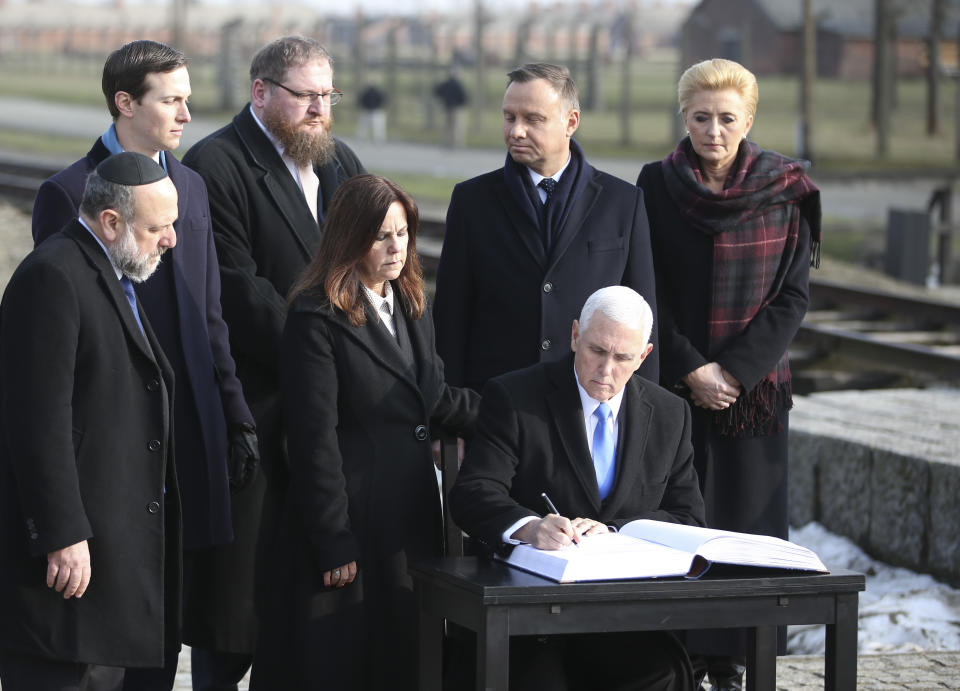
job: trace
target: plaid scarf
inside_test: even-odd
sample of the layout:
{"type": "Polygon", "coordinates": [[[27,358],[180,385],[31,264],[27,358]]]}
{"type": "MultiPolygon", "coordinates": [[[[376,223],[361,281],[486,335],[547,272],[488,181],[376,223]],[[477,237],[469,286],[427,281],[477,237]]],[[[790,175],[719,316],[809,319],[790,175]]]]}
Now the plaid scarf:
{"type": "MultiPolygon", "coordinates": [[[[797,248],[800,217],[800,201],[811,195],[819,196],[819,192],[805,172],[808,163],[765,150],[746,140],[742,142],[723,191],[717,195],[704,186],[700,162],[687,136],[663,162],[664,179],[668,193],[680,209],[680,213],[700,231],[714,238],[708,357],[712,361],[728,342],[743,331],[758,312],[778,295],[797,248]]],[[[785,352],[776,365],[751,391],[741,394],[734,405],[713,415],[721,436],[738,437],[767,434],[779,429],[777,410],[792,407],[791,374],[785,352]]],[[[820,223],[811,223],[811,263],[819,265],[820,223]]]]}

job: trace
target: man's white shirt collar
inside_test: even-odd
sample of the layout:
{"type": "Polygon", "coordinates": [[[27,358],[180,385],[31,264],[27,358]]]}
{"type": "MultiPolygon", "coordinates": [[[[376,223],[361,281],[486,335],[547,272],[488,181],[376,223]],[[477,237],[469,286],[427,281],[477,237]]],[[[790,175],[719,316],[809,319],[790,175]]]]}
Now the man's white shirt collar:
{"type": "Polygon", "coordinates": [[[527,170],[534,187],[536,189],[540,196],[541,201],[544,201],[547,193],[538,186],[541,180],[547,177],[550,177],[558,182],[565,171],[569,166],[572,157],[569,154],[566,162],[557,172],[552,175],[546,176],[540,174],[528,167],[527,170]]]}
{"type": "Polygon", "coordinates": [[[102,241],[90,227],[82,217],[78,215],[78,220],[83,227],[87,229],[103,250],[109,261],[117,276],[118,280],[122,278],[123,274],[114,264],[111,255],[102,241]]]}
{"type": "MultiPolygon", "coordinates": [[[[601,402],[594,399],[590,396],[580,383],[574,367],[574,373],[581,401],[582,411],[587,429],[591,426],[590,422],[595,410],[601,402]]],[[[625,386],[619,392],[609,399],[605,401],[611,410],[613,420],[615,425],[622,402],[625,386]]],[[[588,444],[592,443],[588,436],[588,444]]]]}

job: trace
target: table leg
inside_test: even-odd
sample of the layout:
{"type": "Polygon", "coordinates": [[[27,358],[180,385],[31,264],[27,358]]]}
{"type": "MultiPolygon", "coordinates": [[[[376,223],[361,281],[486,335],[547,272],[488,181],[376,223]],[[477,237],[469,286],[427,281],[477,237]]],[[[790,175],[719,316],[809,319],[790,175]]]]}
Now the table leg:
{"type": "Polygon", "coordinates": [[[858,593],[846,593],[836,595],[836,616],[835,623],[826,627],[825,654],[825,691],[845,691],[856,688],[857,662],[858,593]]]}
{"type": "Polygon", "coordinates": [[[762,626],[748,629],[747,669],[746,673],[747,691],[774,691],[776,686],[777,626],[762,626]]]}
{"type": "Polygon", "coordinates": [[[419,688],[423,691],[441,691],[442,681],[443,619],[426,612],[422,602],[423,594],[419,584],[415,584],[416,597],[418,602],[419,653],[419,688]]]}
{"type": "Polygon", "coordinates": [[[477,691],[508,691],[509,683],[509,635],[508,608],[492,606],[485,608],[483,630],[477,632],[476,687],[477,691]]]}

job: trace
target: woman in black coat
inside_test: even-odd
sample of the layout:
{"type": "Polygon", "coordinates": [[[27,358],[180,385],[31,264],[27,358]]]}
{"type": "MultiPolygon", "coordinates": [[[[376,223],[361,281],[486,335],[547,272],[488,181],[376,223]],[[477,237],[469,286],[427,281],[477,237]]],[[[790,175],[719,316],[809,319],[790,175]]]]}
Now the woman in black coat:
{"type": "MultiPolygon", "coordinates": [[[[686,396],[693,405],[694,458],[704,498],[708,527],[787,538],[787,412],[792,405],[790,372],[786,352],[807,310],[810,257],[819,255],[820,223],[819,193],[804,171],[809,164],[761,149],[746,139],[754,118],[758,95],[756,77],[734,61],[715,59],[695,64],[682,75],[678,88],[681,111],[689,133],[665,160],[644,166],[639,177],[650,224],[657,288],[661,341],[661,384],[686,396]]],[[[691,652],[718,656],[708,664],[715,689],[738,689],[743,668],[733,656],[743,655],[736,637],[725,634],[712,637],[688,636],[691,652]]]]}
{"type": "Polygon", "coordinates": [[[265,578],[271,603],[262,626],[253,668],[253,687],[260,689],[415,689],[416,619],[408,561],[440,554],[442,532],[439,491],[431,451],[431,428],[464,435],[471,431],[479,402],[475,393],[445,385],[442,363],[435,352],[432,322],[427,310],[422,275],[415,247],[418,213],[412,199],[389,179],[363,174],[343,183],[332,198],[319,251],[293,290],[281,348],[281,400],[289,459],[290,481],[279,534],[265,578]]]}

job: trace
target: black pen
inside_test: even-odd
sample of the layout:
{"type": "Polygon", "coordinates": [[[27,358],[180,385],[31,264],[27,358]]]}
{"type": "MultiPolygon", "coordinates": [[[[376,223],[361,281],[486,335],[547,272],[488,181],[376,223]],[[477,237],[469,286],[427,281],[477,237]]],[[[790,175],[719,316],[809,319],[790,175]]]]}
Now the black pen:
{"type": "MultiPolygon", "coordinates": [[[[541,492],[541,496],[547,506],[548,512],[559,516],[560,514],[553,503],[545,492],[541,492]]],[[[573,544],[578,545],[579,543],[577,539],[573,539],[573,544]]],[[[574,535],[577,536],[576,530],[574,530],[574,535]]]]}
{"type": "Polygon", "coordinates": [[[542,491],[541,496],[544,501],[549,513],[560,515],[559,512],[546,493],[542,491]]]}

